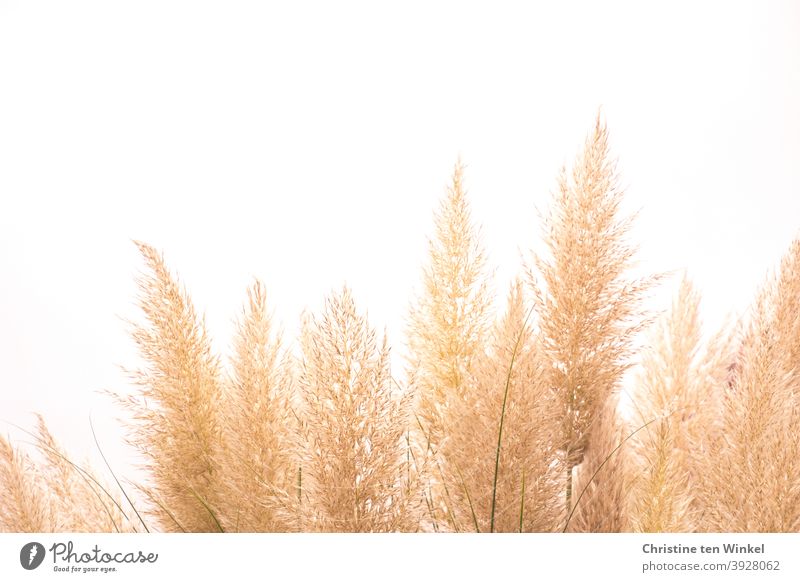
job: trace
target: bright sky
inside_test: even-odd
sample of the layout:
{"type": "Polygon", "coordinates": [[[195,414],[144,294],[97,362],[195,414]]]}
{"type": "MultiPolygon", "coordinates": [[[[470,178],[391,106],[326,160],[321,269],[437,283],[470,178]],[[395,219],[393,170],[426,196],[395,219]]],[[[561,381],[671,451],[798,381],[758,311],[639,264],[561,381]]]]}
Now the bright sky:
{"type": "Polygon", "coordinates": [[[141,239],[162,250],[206,317],[218,351],[226,355],[233,321],[254,275],[264,280],[278,318],[291,333],[303,308],[319,309],[325,294],[347,282],[373,322],[399,344],[403,316],[419,276],[432,215],[459,154],[463,159],[475,218],[480,221],[501,292],[539,235],[536,208],[544,208],[560,167],[574,158],[602,105],[631,209],[641,209],[636,231],[643,271],[687,269],[704,294],[704,312],[711,325],[746,307],[758,284],[800,232],[800,2],[538,2],[397,2],[392,10],[372,2],[136,1],[0,1],[0,419],[32,428],[32,411],[43,412],[55,435],[80,455],[94,451],[87,419],[92,415],[103,447],[124,463],[114,406],[97,391],[130,387],[119,365],[136,366],[137,358],[122,318],[136,317],[134,277],[142,264],[130,239],[141,239]]]}

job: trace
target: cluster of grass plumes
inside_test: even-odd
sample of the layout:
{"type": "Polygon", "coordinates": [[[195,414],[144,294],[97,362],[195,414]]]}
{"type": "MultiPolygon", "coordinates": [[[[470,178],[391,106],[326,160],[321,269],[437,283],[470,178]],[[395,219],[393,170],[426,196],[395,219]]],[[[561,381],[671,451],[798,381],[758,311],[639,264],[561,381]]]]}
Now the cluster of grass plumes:
{"type": "Polygon", "coordinates": [[[480,353],[462,397],[452,403],[445,418],[446,436],[440,449],[439,462],[446,477],[451,525],[456,531],[505,532],[552,531],[562,519],[564,510],[558,496],[564,488],[554,429],[558,421],[555,395],[546,382],[547,362],[543,349],[530,324],[530,310],[524,299],[522,283],[517,279],[510,290],[506,310],[489,335],[486,350],[480,353]]]}
{"type": "Polygon", "coordinates": [[[646,296],[663,276],[636,278],[630,274],[636,247],[628,240],[632,218],[622,213],[623,196],[604,124],[599,118],[571,169],[564,169],[542,221],[543,252],[533,254],[511,286],[504,309],[496,310],[490,266],[469,206],[462,165],[458,163],[437,212],[420,289],[409,310],[403,373],[393,376],[390,346],[371,326],[347,287],[329,296],[319,314],[306,314],[296,343],[283,338],[274,325],[265,284],[254,282],[239,316],[229,359],[214,354],[202,318],[158,251],[138,242],[147,270],[139,277],[139,304],[143,317],[131,330],[144,364],[131,372],[135,393],[117,397],[130,413],[129,441],[140,453],[147,476],[129,499],[130,487],[108,488],[94,473],[69,461],[42,424],[34,436],[38,453],[32,457],[0,437],[0,531],[369,532],[591,532],[800,531],[800,242],[795,243],[742,322],[705,340],[701,325],[699,293],[685,279],[670,311],[657,317],[644,310],[646,296]]]}
{"type": "Polygon", "coordinates": [[[126,510],[120,495],[84,463],[79,464],[71,460],[55,441],[42,418],[38,417],[36,432],[28,433],[32,441],[35,456],[12,446],[6,438],[0,436],[0,532],[113,532],[130,533],[145,530],[141,521],[137,519],[134,508],[128,505],[126,510]]]}
{"type": "Polygon", "coordinates": [[[720,398],[721,411],[715,431],[710,434],[709,453],[718,461],[708,474],[703,493],[708,509],[700,528],[711,531],[722,528],[737,532],[800,531],[800,240],[797,240],[783,259],[779,272],[768,280],[756,300],[751,320],[745,327],[736,358],[720,398]]]}
{"type": "Polygon", "coordinates": [[[347,288],[329,298],[321,318],[310,317],[305,321],[301,338],[302,358],[299,364],[298,381],[301,397],[300,416],[305,437],[302,464],[306,476],[302,504],[305,514],[304,529],[311,531],[389,532],[394,531],[416,531],[419,525],[420,494],[416,489],[417,477],[410,460],[410,449],[407,435],[410,424],[412,390],[397,390],[390,373],[389,349],[385,339],[380,342],[364,317],[358,313],[350,292],[347,288]]]}

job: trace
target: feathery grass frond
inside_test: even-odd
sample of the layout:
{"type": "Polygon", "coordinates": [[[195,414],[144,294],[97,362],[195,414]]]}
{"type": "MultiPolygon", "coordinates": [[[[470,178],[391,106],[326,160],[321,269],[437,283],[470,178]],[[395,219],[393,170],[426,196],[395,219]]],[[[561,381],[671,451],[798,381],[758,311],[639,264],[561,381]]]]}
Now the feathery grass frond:
{"type": "Polygon", "coordinates": [[[707,457],[709,486],[708,503],[703,529],[713,531],[752,532],[800,532],[800,365],[800,240],[796,240],[781,263],[779,273],[769,278],[756,300],[750,322],[745,332],[737,361],[737,369],[722,397],[722,419],[715,445],[707,457]]]}
{"type": "Polygon", "coordinates": [[[718,394],[725,372],[726,343],[720,337],[714,338],[703,350],[700,317],[700,297],[688,279],[684,278],[670,314],[664,317],[652,333],[650,343],[643,351],[641,372],[638,379],[635,401],[637,423],[654,420],[653,424],[635,438],[632,444],[634,453],[630,458],[633,473],[631,519],[633,530],[643,532],[695,532],[702,510],[695,495],[702,489],[709,460],[704,453],[704,437],[718,420],[718,394]]]}
{"type": "Polygon", "coordinates": [[[479,240],[478,230],[473,223],[463,181],[463,166],[459,161],[454,170],[451,183],[434,218],[436,236],[430,241],[428,263],[423,272],[423,292],[412,307],[408,335],[411,368],[415,371],[420,392],[418,413],[427,430],[432,449],[437,450],[446,430],[442,425],[442,416],[451,404],[463,397],[476,359],[481,351],[491,318],[491,299],[488,287],[488,277],[485,252],[479,240]]]}
{"type": "Polygon", "coordinates": [[[584,461],[577,467],[574,484],[575,497],[574,506],[570,508],[565,530],[570,532],[615,533],[629,530],[627,506],[630,483],[629,469],[630,461],[630,447],[626,445],[629,437],[618,413],[618,397],[616,392],[612,392],[606,398],[603,408],[597,411],[590,429],[584,461]]]}
{"type": "Polygon", "coordinates": [[[505,532],[521,531],[554,531],[562,515],[557,493],[563,489],[556,446],[559,426],[555,397],[546,380],[546,360],[528,321],[529,310],[524,301],[522,285],[518,280],[510,289],[507,312],[494,328],[489,349],[477,359],[471,382],[463,397],[448,410],[445,425],[448,435],[443,444],[442,455],[446,467],[457,466],[460,474],[451,476],[449,489],[456,500],[460,522],[475,521],[478,530],[505,532]]]}
{"type": "Polygon", "coordinates": [[[89,470],[81,467],[71,461],[55,440],[42,417],[38,416],[36,443],[43,459],[39,470],[46,488],[47,498],[51,504],[51,513],[53,517],[51,527],[53,532],[136,532],[136,526],[123,509],[118,497],[111,494],[106,486],[89,470]]]}
{"type": "Polygon", "coordinates": [[[562,171],[549,213],[544,219],[544,237],[550,256],[534,256],[536,271],[529,269],[529,278],[535,291],[541,331],[545,349],[550,359],[550,383],[556,388],[561,403],[563,427],[560,447],[566,461],[567,484],[566,491],[567,510],[571,505],[573,469],[583,461],[594,421],[628,367],[633,338],[644,326],[642,303],[645,292],[654,284],[654,278],[634,280],[627,275],[636,249],[625,240],[633,219],[620,217],[623,193],[619,186],[615,164],[610,158],[607,128],[598,115],[595,127],[574,165],[571,175],[562,171]]]}
{"type": "Polygon", "coordinates": [[[32,533],[53,531],[48,497],[44,492],[41,476],[36,467],[28,455],[12,446],[7,439],[0,434],[0,509],[0,533],[32,533]]]}
{"type": "MultiPolygon", "coordinates": [[[[423,290],[411,307],[407,334],[410,373],[415,376],[419,393],[416,410],[423,430],[415,436],[426,443],[424,466],[439,467],[444,460],[435,458],[447,434],[445,420],[451,407],[459,406],[471,382],[471,376],[477,359],[483,351],[491,320],[491,301],[486,257],[477,227],[473,224],[463,178],[464,169],[460,161],[455,166],[450,184],[434,218],[435,235],[429,242],[428,262],[423,270],[423,290]]],[[[446,525],[450,513],[442,486],[435,476],[436,471],[428,471],[431,479],[429,486],[434,518],[432,528],[446,525]]]]}
{"type": "Polygon", "coordinates": [[[267,305],[265,287],[257,280],[248,291],[248,302],[239,320],[233,346],[232,375],[227,383],[224,401],[224,449],[220,454],[220,471],[223,475],[227,501],[223,515],[226,531],[261,532],[288,531],[294,528],[286,516],[296,504],[295,492],[299,462],[293,433],[295,422],[291,397],[291,377],[288,364],[282,361],[281,341],[275,332],[267,305]]]}
{"type": "MultiPolygon", "coordinates": [[[[215,520],[206,506],[214,506],[219,492],[217,461],[221,438],[219,415],[221,399],[219,362],[212,352],[203,321],[198,318],[188,295],[170,274],[160,253],[146,244],[136,242],[148,268],[148,273],[139,276],[139,305],[148,323],[134,326],[132,334],[146,365],[133,378],[140,388],[140,398],[127,401],[135,419],[131,439],[148,461],[154,495],[169,507],[176,520],[189,531],[202,532],[219,531],[215,520]]],[[[174,521],[156,506],[153,511],[165,530],[174,531],[174,521]]]]}
{"type": "Polygon", "coordinates": [[[81,466],[72,461],[55,440],[42,417],[37,415],[37,428],[35,432],[16,427],[34,439],[32,444],[38,454],[35,459],[12,447],[8,441],[0,437],[0,485],[5,495],[0,495],[0,531],[24,531],[53,533],[70,532],[98,533],[103,532],[121,532],[130,533],[139,531],[138,523],[132,520],[123,508],[121,499],[90,469],[81,466]]]}
{"type": "Polygon", "coordinates": [[[306,317],[301,335],[302,359],[298,382],[304,404],[303,419],[307,437],[306,459],[303,465],[303,486],[309,497],[307,528],[313,531],[367,532],[414,531],[418,528],[422,496],[414,491],[409,492],[406,441],[411,415],[411,390],[395,393],[389,367],[389,348],[385,341],[379,346],[375,334],[364,317],[358,313],[350,291],[346,288],[327,300],[321,317],[306,317]]]}

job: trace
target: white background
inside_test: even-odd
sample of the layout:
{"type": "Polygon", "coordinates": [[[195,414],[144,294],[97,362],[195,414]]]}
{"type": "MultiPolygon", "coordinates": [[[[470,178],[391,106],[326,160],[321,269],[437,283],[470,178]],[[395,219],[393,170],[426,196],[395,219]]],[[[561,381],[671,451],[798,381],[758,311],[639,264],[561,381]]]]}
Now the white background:
{"type": "Polygon", "coordinates": [[[149,580],[290,580],[325,580],[354,582],[428,580],[612,580],[619,582],[642,580],[691,582],[699,580],[796,581],[800,573],[796,552],[800,534],[587,534],[519,534],[489,535],[459,533],[434,535],[418,534],[172,534],[100,534],[54,535],[0,534],[0,576],[5,580],[107,580],[115,582],[149,580]],[[156,563],[118,565],[115,573],[76,573],[54,572],[54,565],[64,566],[60,558],[55,563],[49,549],[56,543],[66,544],[72,540],[75,555],[99,548],[99,553],[158,553],[156,563]],[[644,564],[662,568],[682,564],[716,564],[747,560],[779,562],[779,570],[753,571],[717,571],[643,571],[644,564]],[[35,541],[43,544],[48,552],[44,561],[35,571],[25,572],[20,565],[20,550],[24,544],[35,541]],[[643,553],[643,545],[697,547],[695,554],[643,553]],[[764,546],[764,554],[723,554],[723,544],[764,546]],[[701,553],[700,547],[720,547],[720,553],[701,553]]]}
{"type": "MultiPolygon", "coordinates": [[[[142,264],[130,239],[141,239],[161,249],[204,313],[219,353],[226,355],[232,326],[253,276],[264,279],[277,318],[292,337],[303,308],[318,309],[325,294],[347,282],[376,327],[385,327],[399,350],[404,315],[420,274],[433,212],[459,154],[467,164],[467,186],[496,274],[500,297],[539,235],[536,208],[544,208],[560,167],[572,161],[601,106],[628,194],[628,210],[641,210],[634,237],[641,245],[641,271],[686,270],[703,291],[706,322],[717,326],[728,313],[741,314],[769,269],[775,266],[800,227],[800,2],[396,2],[340,2],[0,1],[0,419],[32,428],[34,411],[43,413],[57,437],[78,455],[93,454],[89,415],[118,469],[127,463],[112,403],[97,391],[131,389],[119,365],[136,366],[138,361],[122,318],[136,318],[134,277],[142,264]]],[[[675,284],[670,282],[660,297],[664,307],[675,284]]],[[[3,421],[0,431],[27,440],[3,421]]]]}

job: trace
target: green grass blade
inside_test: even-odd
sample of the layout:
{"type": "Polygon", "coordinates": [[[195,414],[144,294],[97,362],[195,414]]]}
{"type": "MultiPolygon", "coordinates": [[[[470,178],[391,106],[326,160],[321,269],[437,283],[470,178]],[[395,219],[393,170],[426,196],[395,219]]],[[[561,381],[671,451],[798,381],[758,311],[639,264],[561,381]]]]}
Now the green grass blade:
{"type": "Polygon", "coordinates": [[[492,496],[490,524],[490,532],[494,534],[495,522],[497,483],[498,479],[502,440],[508,394],[510,389],[510,382],[513,368],[518,351],[520,342],[527,327],[528,321],[534,311],[533,306],[528,312],[514,346],[506,380],[498,432],[498,440],[496,449],[492,496]]]}
{"type": "Polygon", "coordinates": [[[92,421],[90,416],[89,422],[93,437],[99,453],[115,481],[147,533],[151,533],[143,519],[137,510],[133,502],[128,495],[124,487],[122,486],[106,458],[99,444],[92,421]]]}
{"type": "Polygon", "coordinates": [[[136,487],[149,498],[151,502],[152,502],[168,515],[181,531],[183,533],[187,533],[187,531],[180,523],[174,515],[169,510],[165,505],[160,502],[150,490],[139,486],[136,487]]]}
{"type": "Polygon", "coordinates": [[[463,478],[463,476],[457,464],[456,463],[455,467],[461,481],[465,494],[467,498],[473,520],[474,525],[476,533],[481,533],[477,518],[468,488],[463,478]]]}
{"type": "Polygon", "coordinates": [[[92,484],[92,482],[113,502],[127,520],[131,520],[117,501],[106,489],[102,484],[98,482],[90,472],[76,464],[58,450],[46,444],[35,434],[13,423],[8,422],[14,427],[35,439],[35,442],[29,444],[48,450],[66,462],[74,468],[96,496],[107,513],[117,533],[121,533],[119,527],[110,510],[98,492],[92,484]]]}
{"type": "Polygon", "coordinates": [[[583,488],[569,514],[564,527],[562,533],[566,532],[570,521],[585,492],[593,481],[600,471],[615,453],[631,438],[636,434],[660,418],[660,417],[649,421],[632,432],[615,447],[606,457],[583,488]]]}
{"type": "Polygon", "coordinates": [[[211,508],[203,498],[192,487],[187,485],[187,488],[193,495],[203,506],[209,514],[213,520],[220,533],[225,533],[225,531],[221,525],[215,514],[211,508]]]}

